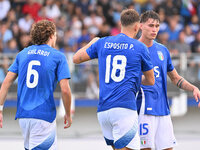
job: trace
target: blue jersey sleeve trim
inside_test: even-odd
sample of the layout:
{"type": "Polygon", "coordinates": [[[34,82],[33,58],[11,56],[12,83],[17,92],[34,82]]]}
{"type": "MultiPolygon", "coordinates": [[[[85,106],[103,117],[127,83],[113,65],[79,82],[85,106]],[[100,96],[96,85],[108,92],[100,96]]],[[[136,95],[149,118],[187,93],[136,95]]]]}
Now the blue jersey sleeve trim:
{"type": "Polygon", "coordinates": [[[59,78],[58,81],[58,82],[62,80],[63,79],[71,79],[71,77],[61,77],[63,78],[59,78]]]}
{"type": "Polygon", "coordinates": [[[153,65],[152,64],[152,68],[147,68],[142,70],[142,72],[145,72],[153,69],[153,65]]]}
{"type": "Polygon", "coordinates": [[[98,46],[97,45],[99,41],[100,40],[97,41],[90,46],[90,47],[86,49],[86,51],[90,58],[93,59],[98,58],[98,52],[97,48],[98,46]]]}
{"type": "Polygon", "coordinates": [[[172,72],[174,70],[174,66],[173,68],[167,71],[168,72],[172,72]]]}
{"type": "Polygon", "coordinates": [[[87,51],[86,52],[90,58],[91,59],[93,59],[89,52],[89,48],[85,50],[87,51]]]}
{"type": "Polygon", "coordinates": [[[12,72],[18,74],[18,72],[14,70],[10,69],[7,70],[10,72],[12,72]]]}

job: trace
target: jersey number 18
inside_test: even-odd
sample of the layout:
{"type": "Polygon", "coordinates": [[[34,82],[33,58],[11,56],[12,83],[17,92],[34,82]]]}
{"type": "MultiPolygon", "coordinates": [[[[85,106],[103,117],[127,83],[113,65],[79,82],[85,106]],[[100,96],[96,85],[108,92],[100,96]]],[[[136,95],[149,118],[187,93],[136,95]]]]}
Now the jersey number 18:
{"type": "Polygon", "coordinates": [[[111,68],[111,55],[108,55],[106,58],[106,68],[105,79],[105,83],[109,83],[110,81],[110,76],[112,80],[116,82],[119,82],[123,80],[125,76],[125,69],[127,62],[127,58],[125,56],[121,55],[117,55],[113,57],[112,67],[112,71],[110,68],[111,68]],[[118,76],[116,75],[117,71],[118,70],[120,71],[118,76]],[[122,62],[120,63],[117,62],[122,62]],[[111,70],[111,74],[110,72],[111,70]]]}

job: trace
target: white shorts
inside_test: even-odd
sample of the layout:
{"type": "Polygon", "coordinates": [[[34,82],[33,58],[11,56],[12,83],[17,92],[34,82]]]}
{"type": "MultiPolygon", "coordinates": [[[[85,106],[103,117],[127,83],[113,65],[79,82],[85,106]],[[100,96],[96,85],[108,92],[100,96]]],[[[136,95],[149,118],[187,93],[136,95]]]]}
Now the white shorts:
{"type": "Polygon", "coordinates": [[[111,145],[115,147],[116,149],[120,149],[126,147],[133,149],[140,149],[140,140],[138,132],[138,118],[137,111],[131,110],[132,109],[120,108],[113,108],[108,110],[100,112],[97,113],[98,118],[104,137],[106,141],[107,145],[111,145]]]}
{"type": "Polygon", "coordinates": [[[139,117],[139,130],[141,142],[141,148],[155,148],[158,150],[160,150],[174,147],[176,144],[176,140],[174,134],[173,127],[170,115],[164,116],[157,116],[140,114],[139,117]]]}
{"type": "Polygon", "coordinates": [[[24,139],[24,148],[30,150],[55,150],[57,149],[56,144],[57,146],[56,126],[56,122],[55,119],[53,123],[50,123],[46,121],[38,119],[34,119],[24,118],[23,119],[19,119],[19,123],[24,139]]]}

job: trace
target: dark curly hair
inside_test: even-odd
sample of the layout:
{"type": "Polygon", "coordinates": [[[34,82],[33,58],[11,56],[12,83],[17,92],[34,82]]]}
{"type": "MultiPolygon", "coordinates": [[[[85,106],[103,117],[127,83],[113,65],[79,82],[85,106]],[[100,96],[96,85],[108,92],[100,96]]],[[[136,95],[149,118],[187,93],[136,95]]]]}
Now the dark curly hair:
{"type": "Polygon", "coordinates": [[[39,21],[33,24],[31,28],[30,34],[32,43],[37,45],[46,44],[49,40],[50,36],[54,35],[56,31],[56,27],[54,23],[51,21],[46,20],[43,20],[39,21]]]}

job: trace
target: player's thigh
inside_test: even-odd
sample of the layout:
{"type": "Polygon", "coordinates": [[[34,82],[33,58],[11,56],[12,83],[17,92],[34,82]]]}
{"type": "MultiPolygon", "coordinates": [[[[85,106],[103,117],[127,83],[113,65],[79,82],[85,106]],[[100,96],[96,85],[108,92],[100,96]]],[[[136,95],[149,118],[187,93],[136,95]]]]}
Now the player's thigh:
{"type": "Polygon", "coordinates": [[[105,110],[107,111],[98,112],[97,115],[98,120],[103,134],[105,140],[108,146],[109,145],[113,146],[114,139],[112,133],[112,131],[113,129],[108,117],[109,110],[105,110]]]}
{"type": "Polygon", "coordinates": [[[159,149],[168,149],[173,148],[176,144],[176,140],[174,134],[173,126],[170,115],[166,115],[168,116],[162,116],[158,117],[159,119],[159,125],[157,129],[156,138],[156,148],[159,149]]]}
{"type": "Polygon", "coordinates": [[[54,123],[49,123],[49,122],[37,119],[33,119],[32,122],[30,129],[29,150],[30,149],[47,149],[56,150],[57,141],[56,130],[56,121],[52,122],[54,123]]]}
{"type": "Polygon", "coordinates": [[[19,125],[21,129],[23,137],[24,137],[24,148],[27,149],[29,148],[29,141],[30,135],[29,133],[30,129],[29,131],[30,125],[30,119],[19,119],[19,125]]]}
{"type": "Polygon", "coordinates": [[[137,111],[131,110],[132,109],[120,108],[114,108],[110,110],[109,115],[110,121],[112,125],[113,129],[113,132],[112,132],[114,140],[114,145],[115,149],[121,149],[127,147],[125,148],[135,149],[139,149],[140,147],[140,143],[138,131],[138,118],[137,111]]]}
{"type": "Polygon", "coordinates": [[[157,125],[156,117],[151,115],[140,114],[139,117],[139,131],[140,137],[141,149],[145,149],[146,150],[146,148],[155,148],[155,137],[157,125]]]}

